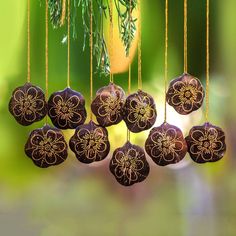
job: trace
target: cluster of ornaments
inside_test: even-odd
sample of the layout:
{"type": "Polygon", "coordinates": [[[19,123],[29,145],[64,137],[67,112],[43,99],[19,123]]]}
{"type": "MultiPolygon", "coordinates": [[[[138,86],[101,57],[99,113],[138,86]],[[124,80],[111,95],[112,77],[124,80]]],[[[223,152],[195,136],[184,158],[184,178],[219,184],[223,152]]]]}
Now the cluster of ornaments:
{"type": "MultiPolygon", "coordinates": [[[[156,164],[160,166],[164,166],[180,162],[188,152],[193,161],[199,163],[214,162],[220,160],[223,156],[226,150],[225,135],[222,129],[207,123],[201,126],[196,126],[191,129],[188,136],[184,138],[182,131],[176,126],[164,122],[161,126],[152,128],[155,124],[157,114],[154,99],[144,91],[140,90],[126,97],[122,88],[112,83],[98,90],[96,96],[91,105],[91,109],[97,120],[97,125],[92,119],[89,123],[84,124],[87,117],[85,106],[85,100],[82,94],[69,88],[53,93],[47,102],[43,91],[39,88],[27,82],[25,85],[14,90],[9,105],[9,110],[19,124],[26,126],[43,119],[47,114],[56,128],[46,125],[39,129],[32,131],[25,146],[25,153],[38,167],[45,168],[60,164],[66,160],[68,153],[68,147],[61,130],[68,129],[75,129],[75,133],[71,138],[69,142],[70,149],[74,152],[77,159],[81,162],[87,164],[104,160],[108,156],[110,149],[107,127],[115,125],[124,120],[128,129],[135,134],[151,128],[150,133],[145,143],[145,149],[127,142],[124,146],[116,149],[111,158],[109,167],[110,171],[121,185],[128,186],[141,182],[148,176],[150,169],[145,153],[147,153],[156,164]]],[[[201,82],[196,78],[186,73],[181,76],[171,81],[166,97],[168,104],[174,108],[179,114],[187,115],[201,107],[205,96],[203,87],[201,82]]]]}

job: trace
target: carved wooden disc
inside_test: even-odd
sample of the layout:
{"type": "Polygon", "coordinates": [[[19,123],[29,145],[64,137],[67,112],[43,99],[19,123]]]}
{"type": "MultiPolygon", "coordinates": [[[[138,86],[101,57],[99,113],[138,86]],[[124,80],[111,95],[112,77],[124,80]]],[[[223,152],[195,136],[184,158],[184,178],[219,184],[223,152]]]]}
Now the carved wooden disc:
{"type": "Polygon", "coordinates": [[[50,127],[49,125],[45,125],[45,126],[39,129],[36,129],[31,132],[27,142],[25,146],[25,152],[28,157],[32,159],[33,163],[37,166],[42,168],[46,168],[52,166],[58,165],[65,161],[67,157],[68,153],[67,152],[67,145],[62,132],[59,129],[50,127]]]}
{"type": "Polygon", "coordinates": [[[182,132],[178,127],[171,125],[167,123],[163,123],[161,126],[153,128],[150,132],[145,144],[145,149],[147,153],[157,165],[164,166],[177,163],[182,160],[185,156],[187,151],[187,145],[182,133],[182,132]]]}
{"type": "Polygon", "coordinates": [[[50,118],[52,122],[57,128],[64,129],[74,129],[85,122],[87,115],[85,108],[85,100],[81,93],[80,93],[69,88],[64,89],[64,90],[53,93],[50,97],[48,103],[48,113],[50,118]]]}
{"type": "Polygon", "coordinates": [[[96,117],[98,122],[100,125],[105,127],[117,124],[122,120],[122,116],[121,111],[124,105],[125,101],[125,93],[122,88],[112,83],[109,84],[109,85],[102,88],[97,91],[96,96],[91,105],[92,112],[93,112],[96,117]]]}
{"type": "Polygon", "coordinates": [[[202,105],[204,99],[205,93],[202,85],[199,79],[196,78],[186,73],[181,76],[171,81],[166,96],[168,104],[174,108],[179,114],[186,115],[200,108],[202,105]]]}
{"type": "Polygon", "coordinates": [[[148,94],[140,90],[139,91],[128,96],[125,103],[122,113],[123,114],[123,118],[128,128],[131,132],[137,133],[151,128],[154,124],[156,120],[156,116],[157,116],[155,103],[153,98],[148,94]]]}
{"type": "Polygon", "coordinates": [[[139,146],[133,145],[129,142],[127,142],[123,147],[119,148],[116,149],[113,154],[112,158],[110,162],[110,169],[111,173],[116,177],[117,182],[124,186],[130,186],[136,183],[138,183],[144,181],[148,175],[150,170],[150,168],[145,156],[144,150],[140,147],[139,146]]]}
{"type": "Polygon", "coordinates": [[[9,104],[9,110],[19,124],[26,126],[30,125],[35,122],[39,121],[43,119],[47,113],[47,106],[44,93],[41,88],[35,86],[30,83],[26,83],[25,85],[17,88],[13,91],[9,104]]]}
{"type": "Polygon", "coordinates": [[[198,163],[215,162],[221,159],[224,155],[226,151],[225,134],[223,130],[219,127],[213,125],[209,123],[205,123],[204,125],[200,126],[195,126],[190,130],[189,134],[186,138],[187,143],[188,147],[188,151],[193,161],[197,162],[198,163]]]}
{"type": "Polygon", "coordinates": [[[75,134],[71,137],[69,144],[71,149],[75,154],[78,160],[83,163],[88,164],[94,162],[101,161],[106,158],[109,153],[110,149],[110,144],[108,138],[108,134],[107,129],[103,127],[96,124],[92,121],[91,121],[87,124],[81,125],[75,130],[75,134]]]}

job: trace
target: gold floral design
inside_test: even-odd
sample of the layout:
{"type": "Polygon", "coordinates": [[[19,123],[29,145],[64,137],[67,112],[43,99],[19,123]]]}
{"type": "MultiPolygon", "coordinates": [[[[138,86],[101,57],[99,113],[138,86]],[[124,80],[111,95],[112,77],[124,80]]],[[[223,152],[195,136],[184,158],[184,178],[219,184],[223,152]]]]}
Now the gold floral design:
{"type": "Polygon", "coordinates": [[[185,74],[180,77],[172,81],[169,88],[167,92],[167,102],[179,113],[185,115],[190,113],[200,108],[203,102],[203,101],[205,94],[203,88],[200,81],[196,78],[188,74],[185,74]]]}
{"type": "Polygon", "coordinates": [[[118,86],[112,83],[111,82],[108,86],[104,87],[99,90],[98,91],[94,100],[91,105],[91,108],[96,117],[99,124],[105,127],[111,125],[118,124],[122,119],[121,111],[124,105],[125,99],[125,94],[123,90],[118,86]]]}
{"type": "Polygon", "coordinates": [[[220,160],[223,156],[226,150],[225,137],[225,135],[222,129],[218,127],[212,125],[208,123],[207,123],[202,126],[198,126],[194,127],[190,130],[189,136],[186,139],[188,146],[190,155],[193,160],[198,163],[212,162],[220,160]]]}
{"type": "Polygon", "coordinates": [[[37,129],[31,132],[30,136],[26,144],[25,149],[27,156],[29,156],[36,165],[42,168],[44,168],[62,163],[67,157],[67,145],[64,139],[63,135],[60,130],[46,126],[45,126],[41,129],[37,129]]]}
{"type": "Polygon", "coordinates": [[[187,147],[186,142],[180,129],[175,126],[164,123],[159,127],[153,128],[150,133],[148,138],[146,141],[145,145],[145,149],[148,154],[153,160],[156,164],[163,166],[176,163],[182,160],[186,154],[187,150],[187,147]]]}
{"type": "Polygon", "coordinates": [[[71,138],[70,143],[71,150],[75,153],[78,160],[84,163],[90,163],[103,160],[108,154],[110,150],[110,145],[108,139],[108,133],[106,129],[102,127],[97,125],[91,121],[90,120],[90,124],[82,125],[77,128],[73,137],[71,138]]]}
{"type": "Polygon", "coordinates": [[[130,186],[136,183],[141,182],[148,176],[149,172],[149,165],[147,161],[146,160],[144,151],[140,147],[130,144],[132,143],[127,142],[122,148],[119,148],[115,150],[112,158],[110,162],[110,170],[113,174],[118,182],[123,185],[126,186],[130,186]]]}
{"type": "Polygon", "coordinates": [[[19,123],[23,125],[29,125],[44,118],[47,112],[46,105],[45,97],[43,91],[38,87],[34,86],[29,83],[27,83],[23,86],[17,88],[13,93],[9,103],[9,110],[16,120],[19,123]]]}
{"type": "Polygon", "coordinates": [[[54,125],[59,128],[64,129],[73,129],[77,127],[79,125],[83,124],[86,118],[85,103],[83,96],[79,93],[70,89],[71,88],[66,88],[65,90],[57,92],[51,95],[49,100],[48,103],[49,115],[54,125]]]}
{"type": "Polygon", "coordinates": [[[156,110],[154,101],[152,97],[146,93],[143,93],[145,92],[139,90],[136,94],[131,94],[126,100],[126,102],[123,111],[123,118],[129,130],[136,133],[151,128],[155,122],[156,118],[156,110]]]}

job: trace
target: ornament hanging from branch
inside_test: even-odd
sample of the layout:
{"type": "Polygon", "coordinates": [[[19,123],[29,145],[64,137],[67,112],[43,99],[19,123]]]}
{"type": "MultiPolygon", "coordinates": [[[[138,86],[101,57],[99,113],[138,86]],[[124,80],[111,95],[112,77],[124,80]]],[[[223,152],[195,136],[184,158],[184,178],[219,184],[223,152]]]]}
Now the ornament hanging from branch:
{"type": "Polygon", "coordinates": [[[82,94],[78,92],[71,89],[70,86],[70,25],[70,10],[71,6],[70,4],[70,0],[67,0],[67,38],[67,61],[68,59],[67,66],[67,88],[61,91],[55,92],[50,96],[48,103],[48,114],[51,119],[52,123],[58,128],[63,129],[74,129],[85,122],[87,115],[85,107],[85,100],[82,94]]]}
{"type": "Polygon", "coordinates": [[[167,101],[179,114],[184,115],[190,114],[192,112],[200,108],[202,105],[204,97],[204,90],[200,80],[193,76],[188,74],[187,71],[187,0],[184,0],[184,74],[179,77],[171,81],[166,95],[167,97],[167,101]]]}
{"type": "Polygon", "coordinates": [[[190,130],[189,134],[186,138],[189,153],[192,160],[198,163],[215,162],[221,159],[224,155],[226,151],[225,134],[223,130],[219,127],[213,125],[208,122],[209,110],[209,81],[210,83],[209,58],[210,55],[209,50],[209,9],[210,5],[209,4],[209,0],[206,0],[206,106],[205,117],[206,123],[201,126],[195,126],[190,130]]]}
{"type": "Polygon", "coordinates": [[[19,87],[14,90],[10,99],[9,106],[9,110],[10,112],[18,123],[24,126],[28,126],[35,122],[42,120],[45,116],[47,112],[47,106],[44,93],[43,93],[42,89],[38,87],[31,84],[31,73],[30,68],[31,70],[30,43],[30,0],[28,0],[27,11],[27,71],[28,69],[27,77],[27,81],[24,85],[19,87]]]}

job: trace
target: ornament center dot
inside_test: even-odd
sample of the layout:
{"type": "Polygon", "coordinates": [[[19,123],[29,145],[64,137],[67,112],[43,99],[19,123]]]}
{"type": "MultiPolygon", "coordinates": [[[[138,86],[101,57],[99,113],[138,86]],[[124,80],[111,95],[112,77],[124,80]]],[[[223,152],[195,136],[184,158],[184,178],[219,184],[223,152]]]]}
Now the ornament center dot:
{"type": "Polygon", "coordinates": [[[211,145],[210,144],[208,141],[205,141],[203,144],[204,147],[207,148],[211,145]]]}
{"type": "Polygon", "coordinates": [[[188,98],[192,97],[191,96],[191,92],[190,91],[186,91],[185,93],[185,97],[188,98]]]}

